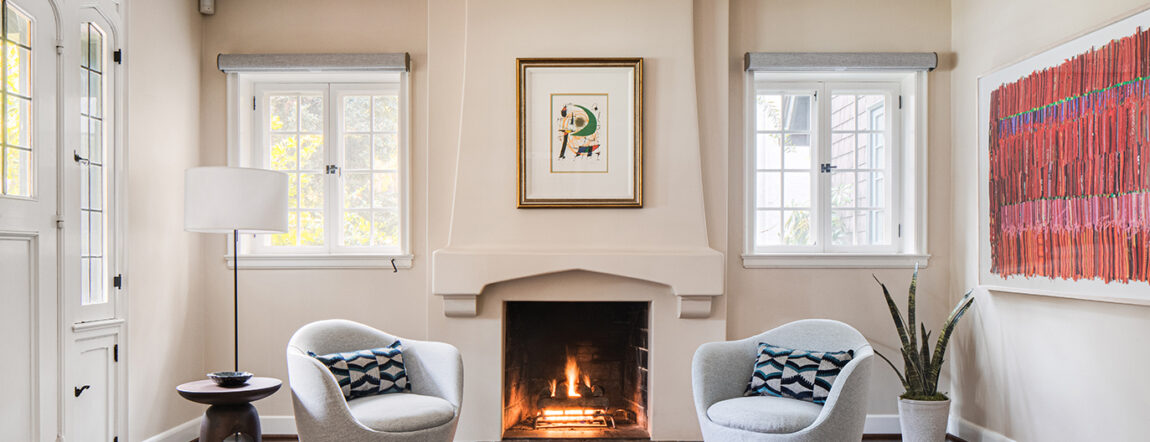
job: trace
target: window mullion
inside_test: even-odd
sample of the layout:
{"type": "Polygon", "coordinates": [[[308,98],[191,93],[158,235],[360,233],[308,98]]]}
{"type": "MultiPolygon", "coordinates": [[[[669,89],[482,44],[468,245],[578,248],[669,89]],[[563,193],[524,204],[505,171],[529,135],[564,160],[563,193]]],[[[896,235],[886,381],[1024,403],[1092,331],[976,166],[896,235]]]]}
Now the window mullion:
{"type": "Polygon", "coordinates": [[[326,106],[325,113],[324,137],[325,159],[325,165],[336,165],[338,173],[328,174],[325,166],[325,198],[324,202],[325,212],[324,218],[325,238],[325,248],[328,253],[339,252],[340,222],[342,215],[342,201],[340,188],[342,183],[342,168],[343,164],[340,155],[342,148],[340,128],[340,109],[338,105],[338,97],[329,82],[324,89],[326,106]]]}
{"type": "Polygon", "coordinates": [[[817,189],[817,216],[820,232],[817,242],[819,252],[826,252],[830,250],[831,234],[831,222],[830,173],[822,173],[821,164],[831,163],[831,101],[830,88],[826,82],[820,82],[818,87],[822,100],[817,100],[818,108],[816,123],[818,133],[817,142],[817,157],[815,173],[817,177],[816,181],[817,189]]]}

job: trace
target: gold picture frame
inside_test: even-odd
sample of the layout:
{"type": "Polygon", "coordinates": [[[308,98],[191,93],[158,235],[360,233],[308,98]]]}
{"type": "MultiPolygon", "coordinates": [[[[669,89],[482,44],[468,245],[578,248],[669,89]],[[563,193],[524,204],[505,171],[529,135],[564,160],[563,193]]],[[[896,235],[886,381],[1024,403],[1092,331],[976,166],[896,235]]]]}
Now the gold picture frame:
{"type": "Polygon", "coordinates": [[[518,208],[642,208],[643,146],[643,58],[517,58],[516,65],[518,208]]]}

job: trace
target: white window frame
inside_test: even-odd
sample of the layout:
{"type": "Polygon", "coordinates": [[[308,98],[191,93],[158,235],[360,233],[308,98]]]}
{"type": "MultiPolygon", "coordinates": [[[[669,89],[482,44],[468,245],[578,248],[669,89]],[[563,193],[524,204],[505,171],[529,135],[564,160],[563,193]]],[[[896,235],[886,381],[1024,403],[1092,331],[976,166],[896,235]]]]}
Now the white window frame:
{"type": "Polygon", "coordinates": [[[930,256],[927,252],[927,178],[927,74],[923,71],[900,71],[852,72],[747,72],[745,81],[744,138],[744,245],[743,264],[744,268],[893,268],[926,267],[930,256]],[[812,123],[812,148],[821,152],[816,156],[812,151],[812,161],[817,162],[816,158],[829,159],[830,147],[830,127],[821,121],[829,116],[829,100],[832,87],[835,92],[882,89],[891,95],[886,117],[892,136],[885,149],[892,173],[887,188],[891,216],[890,246],[866,246],[836,247],[825,243],[824,238],[829,238],[829,203],[816,189],[829,189],[830,174],[811,170],[819,176],[812,184],[812,204],[822,205],[822,209],[812,209],[812,223],[818,223],[819,234],[816,246],[789,246],[755,247],[754,234],[757,199],[756,177],[757,157],[756,96],[762,92],[806,89],[817,90],[820,98],[813,104],[817,110],[812,123]]]}
{"type": "MultiPolygon", "coordinates": [[[[327,118],[325,125],[325,158],[338,156],[336,164],[343,165],[342,139],[338,130],[343,108],[336,105],[340,93],[347,91],[398,92],[399,101],[399,156],[398,179],[400,188],[400,243],[398,247],[343,247],[329,242],[309,250],[299,247],[278,251],[255,245],[254,235],[241,233],[239,257],[240,267],[260,269],[323,268],[386,268],[407,269],[412,267],[410,198],[411,188],[410,116],[409,75],[405,72],[350,72],[325,71],[321,72],[232,72],[227,74],[228,104],[228,165],[242,167],[265,167],[259,154],[264,148],[264,132],[257,129],[263,110],[254,105],[260,94],[271,88],[295,87],[299,89],[324,90],[325,113],[334,108],[337,118],[327,118]]],[[[329,229],[336,228],[335,235],[340,235],[339,222],[342,193],[340,179],[326,179],[324,200],[325,236],[332,239],[329,229]]],[[[230,269],[235,265],[229,238],[226,262],[230,269]]]]}

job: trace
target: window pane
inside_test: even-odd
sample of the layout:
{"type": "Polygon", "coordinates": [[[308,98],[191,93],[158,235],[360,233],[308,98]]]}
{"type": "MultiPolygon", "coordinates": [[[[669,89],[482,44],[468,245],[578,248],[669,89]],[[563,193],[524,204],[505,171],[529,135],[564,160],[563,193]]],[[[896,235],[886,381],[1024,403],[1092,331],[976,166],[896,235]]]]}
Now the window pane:
{"type": "Polygon", "coordinates": [[[300,97],[300,130],[304,132],[309,132],[318,133],[323,132],[324,117],[323,116],[324,112],[323,97],[319,95],[305,95],[300,97]]]}
{"type": "Polygon", "coordinates": [[[372,151],[371,140],[372,136],[369,134],[355,134],[353,135],[345,135],[344,139],[345,141],[345,169],[354,170],[362,170],[371,168],[371,159],[372,151]]]}
{"type": "Polygon", "coordinates": [[[859,130],[885,130],[885,123],[883,116],[885,109],[885,97],[882,95],[873,95],[861,95],[857,97],[858,112],[856,117],[859,130]]]}
{"type": "Polygon", "coordinates": [[[5,194],[15,196],[30,197],[32,194],[31,179],[31,153],[24,150],[12,148],[6,148],[4,170],[5,194]]]}
{"type": "Polygon", "coordinates": [[[809,144],[809,136],[805,135],[800,136],[793,134],[787,134],[787,145],[783,148],[784,152],[784,164],[786,169],[800,169],[807,170],[811,169],[811,148],[809,144]]]}
{"type": "Polygon", "coordinates": [[[91,297],[91,258],[81,258],[81,279],[80,277],[81,285],[81,302],[86,304],[91,297]]]}
{"type": "Polygon", "coordinates": [[[398,212],[394,210],[386,210],[382,211],[375,211],[373,214],[373,227],[372,246],[398,246],[400,226],[398,212]]]}
{"type": "Polygon", "coordinates": [[[343,189],[344,193],[344,207],[353,209],[360,208],[370,208],[371,198],[371,173],[346,173],[343,175],[344,181],[343,189]]]}
{"type": "Polygon", "coordinates": [[[308,209],[323,209],[324,205],[324,175],[320,174],[309,174],[305,173],[299,175],[300,179],[300,207],[308,209]]]}
{"type": "Polygon", "coordinates": [[[784,116],[785,130],[800,132],[810,130],[811,118],[811,96],[792,96],[786,96],[784,111],[784,116]]]}
{"type": "Polygon", "coordinates": [[[31,81],[30,68],[31,55],[29,50],[13,45],[8,45],[6,54],[5,67],[5,73],[6,85],[9,92],[27,96],[31,94],[30,81],[31,81]]]}
{"type": "Polygon", "coordinates": [[[86,305],[91,304],[98,304],[106,302],[105,283],[106,279],[104,275],[103,263],[105,259],[99,258],[93,258],[89,261],[91,266],[90,273],[91,280],[90,282],[91,292],[86,302],[81,303],[86,305]]]}
{"type": "Polygon", "coordinates": [[[782,106],[782,95],[768,94],[766,95],[758,95],[756,100],[757,118],[757,130],[781,130],[782,115],[783,111],[782,106]]]}
{"type": "Polygon", "coordinates": [[[759,172],[757,175],[757,207],[762,208],[774,208],[781,207],[781,194],[782,190],[781,183],[781,173],[777,172],[759,172]]]}
{"type": "Polygon", "coordinates": [[[840,169],[849,169],[855,167],[855,134],[832,134],[831,157],[831,164],[840,169]]]}
{"type": "Polygon", "coordinates": [[[96,117],[102,117],[103,109],[102,95],[103,95],[102,79],[100,74],[95,72],[89,72],[88,75],[89,85],[88,89],[89,111],[90,115],[96,117]]]}
{"type": "Polygon", "coordinates": [[[304,246],[319,246],[324,244],[324,225],[322,212],[316,211],[301,211],[299,214],[299,245],[304,246]]]}
{"type": "Polygon", "coordinates": [[[831,216],[831,244],[838,246],[854,245],[854,211],[833,210],[831,216]]]}
{"type": "Polygon", "coordinates": [[[811,174],[808,172],[788,172],[784,174],[784,199],[786,207],[797,208],[807,208],[811,207],[811,174]]]}
{"type": "Polygon", "coordinates": [[[871,173],[865,172],[857,172],[856,191],[856,200],[859,207],[870,207],[874,202],[872,191],[872,186],[873,178],[871,173]]]}
{"type": "Polygon", "coordinates": [[[348,246],[366,246],[370,244],[371,234],[371,221],[363,215],[370,212],[348,211],[344,213],[343,228],[343,245],[348,246]]]}
{"type": "Polygon", "coordinates": [[[344,98],[344,130],[351,132],[367,132],[371,130],[371,99],[367,96],[348,96],[344,98]]]}
{"type": "Polygon", "coordinates": [[[5,102],[5,143],[12,146],[29,147],[30,123],[31,116],[30,109],[30,101],[27,99],[7,94],[5,102]]]}
{"type": "Polygon", "coordinates": [[[387,208],[398,209],[399,205],[397,179],[397,174],[393,172],[386,172],[384,173],[375,173],[373,176],[373,207],[378,208],[387,208]]]}
{"type": "Polygon", "coordinates": [[[288,185],[288,205],[289,209],[294,209],[299,207],[299,173],[288,173],[289,182],[288,185]]]}
{"type": "Polygon", "coordinates": [[[297,139],[295,135],[273,135],[271,138],[270,159],[271,168],[277,170],[295,170],[297,167],[297,139]]]}
{"type": "Polygon", "coordinates": [[[5,24],[6,38],[10,41],[26,46],[30,46],[30,19],[16,9],[11,7],[7,7],[5,13],[5,24]]]}
{"type": "Polygon", "coordinates": [[[832,208],[855,207],[855,172],[832,172],[831,179],[831,204],[832,208]]]}
{"type": "Polygon", "coordinates": [[[783,211],[783,226],[782,230],[783,238],[783,243],[787,245],[793,245],[806,246],[814,244],[811,228],[811,212],[807,210],[799,211],[783,211]]]}
{"type": "Polygon", "coordinates": [[[89,175],[90,203],[90,208],[94,210],[101,210],[103,207],[103,176],[102,172],[103,168],[99,166],[92,165],[88,167],[90,171],[89,175]]]}
{"type": "Polygon", "coordinates": [[[382,134],[373,136],[373,168],[377,170],[394,170],[398,169],[398,147],[397,136],[394,134],[382,134]]]}
{"type": "Polygon", "coordinates": [[[103,163],[103,144],[104,140],[103,123],[100,119],[90,118],[90,127],[88,133],[88,142],[90,149],[89,156],[88,158],[99,163],[103,163]]]}
{"type": "Polygon", "coordinates": [[[321,171],[324,165],[323,150],[323,135],[312,134],[310,135],[300,135],[300,148],[299,152],[300,160],[299,168],[302,170],[321,171]]]}
{"type": "Polygon", "coordinates": [[[831,107],[831,131],[848,130],[855,130],[855,95],[844,95],[832,94],[831,107]]]}
{"type": "Polygon", "coordinates": [[[373,130],[377,132],[396,132],[398,129],[398,96],[375,96],[373,99],[373,130]]]}
{"type": "Polygon", "coordinates": [[[774,246],[782,244],[782,239],[780,225],[782,211],[772,210],[761,210],[756,212],[755,231],[755,246],[774,246]]]}
{"type": "Polygon", "coordinates": [[[294,132],[299,130],[298,119],[298,113],[299,97],[294,95],[288,96],[273,95],[269,98],[270,108],[270,130],[275,131],[294,132]]]}
{"type": "Polygon", "coordinates": [[[781,159],[782,155],[781,140],[781,135],[775,134],[757,134],[757,168],[762,169],[780,169],[782,163],[781,159]]]}

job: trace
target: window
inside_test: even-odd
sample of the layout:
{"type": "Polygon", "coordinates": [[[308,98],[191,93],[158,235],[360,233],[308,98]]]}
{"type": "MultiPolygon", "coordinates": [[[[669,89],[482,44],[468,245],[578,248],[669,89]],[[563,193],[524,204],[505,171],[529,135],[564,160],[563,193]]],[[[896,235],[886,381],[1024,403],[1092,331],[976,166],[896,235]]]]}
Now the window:
{"type": "Polygon", "coordinates": [[[242,267],[392,267],[410,267],[407,207],[407,174],[405,73],[384,73],[371,76],[308,74],[240,75],[236,92],[250,104],[248,121],[233,122],[250,128],[250,143],[239,150],[241,164],[282,171],[289,175],[289,232],[244,239],[241,254],[242,267]]]}
{"type": "Polygon", "coordinates": [[[918,152],[921,116],[914,111],[924,107],[910,102],[922,96],[926,76],[919,73],[809,73],[752,73],[749,84],[747,175],[747,241],[744,265],[748,267],[871,267],[903,266],[926,263],[921,233],[925,218],[918,195],[922,178],[918,162],[924,155],[918,152]]]}
{"type": "Polygon", "coordinates": [[[106,65],[104,41],[104,33],[95,23],[83,23],[80,30],[81,64],[79,68],[80,90],[80,131],[79,148],[75,155],[78,163],[80,178],[80,263],[81,305],[105,304],[108,300],[107,242],[107,224],[109,211],[105,210],[107,190],[105,185],[107,165],[104,102],[106,78],[103,71],[106,65]]]}
{"type": "Polygon", "coordinates": [[[4,117],[0,119],[3,135],[0,140],[1,162],[0,196],[28,198],[33,197],[33,149],[31,133],[32,98],[31,81],[31,49],[32,22],[28,17],[5,1],[2,24],[3,30],[1,63],[4,77],[0,91],[3,101],[4,117]]]}

